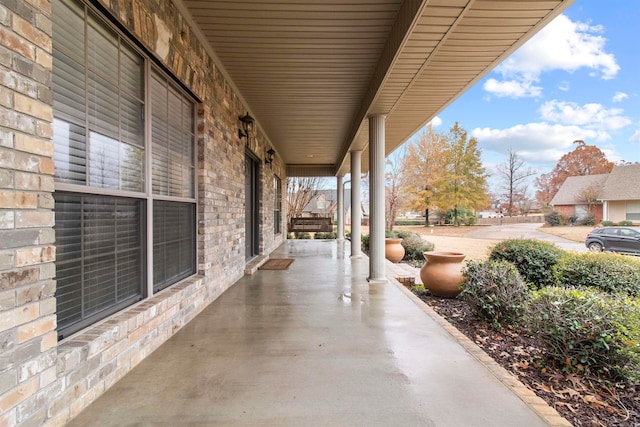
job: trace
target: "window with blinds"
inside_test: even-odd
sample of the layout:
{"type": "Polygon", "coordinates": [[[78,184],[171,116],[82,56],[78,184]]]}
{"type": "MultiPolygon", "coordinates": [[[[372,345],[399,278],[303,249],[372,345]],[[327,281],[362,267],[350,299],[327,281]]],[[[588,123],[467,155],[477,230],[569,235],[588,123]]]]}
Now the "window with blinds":
{"type": "Polygon", "coordinates": [[[196,260],[195,229],[196,204],[195,195],[195,103],[167,77],[148,62],[148,58],[88,5],[79,0],[54,0],[52,7],[53,39],[54,152],[56,188],[55,199],[57,260],[56,264],[58,333],[63,338],[143,298],[195,273],[196,260]],[[153,254],[152,276],[146,274],[149,254],[153,254]],[[146,175],[146,164],[151,164],[150,177],[146,175]]]}
{"type": "Polygon", "coordinates": [[[282,187],[281,179],[277,176],[274,175],[274,234],[281,234],[281,220],[282,198],[282,187]]]}

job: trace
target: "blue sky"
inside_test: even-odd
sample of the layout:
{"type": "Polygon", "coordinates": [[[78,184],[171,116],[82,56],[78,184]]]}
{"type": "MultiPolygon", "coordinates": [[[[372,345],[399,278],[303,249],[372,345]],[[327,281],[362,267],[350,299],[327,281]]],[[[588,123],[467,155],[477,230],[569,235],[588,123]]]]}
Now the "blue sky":
{"type": "Polygon", "coordinates": [[[479,140],[487,172],[492,173],[495,165],[506,162],[508,149],[512,147],[526,165],[543,173],[550,171],[562,155],[574,149],[573,141],[580,139],[603,150],[610,161],[640,162],[640,0],[576,0],[573,5],[453,103],[432,121],[436,129],[445,133],[455,121],[479,140]]]}

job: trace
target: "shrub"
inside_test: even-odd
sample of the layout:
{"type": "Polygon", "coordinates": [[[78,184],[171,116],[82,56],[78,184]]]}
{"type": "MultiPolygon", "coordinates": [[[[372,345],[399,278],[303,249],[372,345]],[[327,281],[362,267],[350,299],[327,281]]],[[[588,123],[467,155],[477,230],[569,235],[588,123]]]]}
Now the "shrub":
{"type": "Polygon", "coordinates": [[[625,221],[620,221],[619,225],[622,226],[632,226],[633,224],[633,222],[628,220],[623,220],[625,221]]]}
{"type": "Polygon", "coordinates": [[[574,225],[578,222],[578,218],[579,219],[577,215],[573,214],[574,215],[569,216],[567,220],[567,221],[570,225],[574,225]]]}
{"type": "Polygon", "coordinates": [[[423,286],[425,285],[416,285],[411,288],[411,290],[412,292],[419,297],[430,295],[430,292],[423,286]]]}
{"type": "Polygon", "coordinates": [[[401,232],[398,237],[403,239],[401,243],[405,250],[405,254],[402,260],[417,261],[422,263],[426,262],[422,253],[426,252],[433,251],[434,247],[433,243],[425,241],[419,234],[411,232],[401,232]]]}
{"type": "Polygon", "coordinates": [[[396,220],[394,224],[394,225],[399,226],[417,226],[426,224],[424,219],[417,219],[415,220],[396,220]]]}
{"type": "Polygon", "coordinates": [[[553,211],[544,216],[545,220],[545,221],[548,225],[553,227],[562,225],[564,222],[564,218],[558,213],[559,212],[553,211]]]}
{"type": "Polygon", "coordinates": [[[588,214],[588,215],[579,220],[579,224],[581,225],[588,226],[595,226],[596,222],[595,216],[591,213],[588,214]]]}
{"type": "Polygon", "coordinates": [[[528,290],[517,269],[510,262],[490,260],[485,262],[469,261],[463,270],[464,279],[462,285],[463,291],[459,297],[469,305],[473,313],[478,317],[488,322],[495,328],[500,329],[508,324],[517,326],[525,310],[526,302],[528,298],[528,290]]]}
{"type": "Polygon", "coordinates": [[[602,226],[612,226],[613,224],[613,222],[611,221],[603,221],[601,222],[602,226]]]}
{"type": "Polygon", "coordinates": [[[311,234],[308,232],[295,232],[294,235],[295,235],[295,239],[311,239],[311,234]]]}
{"type": "Polygon", "coordinates": [[[367,234],[362,234],[361,236],[361,240],[362,248],[367,251],[369,250],[369,244],[370,236],[367,234]]]}
{"type": "Polygon", "coordinates": [[[553,269],[557,284],[563,287],[592,287],[608,293],[625,292],[633,296],[640,295],[640,260],[627,256],[610,253],[567,253],[553,269]]]}
{"type": "Polygon", "coordinates": [[[529,239],[510,239],[497,244],[492,250],[488,259],[495,260],[504,260],[513,263],[524,280],[530,284],[533,288],[538,288],[555,284],[552,268],[561,258],[564,253],[564,251],[551,243],[529,239]]]}
{"type": "Polygon", "coordinates": [[[533,292],[525,319],[531,334],[537,337],[545,348],[548,360],[568,371],[592,373],[606,373],[607,377],[624,378],[636,381],[640,378],[640,301],[618,296],[611,296],[592,290],[565,289],[549,287],[533,292]]]}
{"type": "Polygon", "coordinates": [[[402,260],[412,261],[423,264],[425,261],[423,254],[425,252],[433,251],[434,247],[434,244],[426,241],[417,233],[405,230],[397,230],[391,231],[387,230],[385,233],[385,238],[399,238],[403,239],[401,243],[405,250],[405,254],[402,260]]]}
{"type": "Polygon", "coordinates": [[[336,239],[337,237],[337,233],[335,232],[315,232],[314,237],[314,239],[336,239]]]}

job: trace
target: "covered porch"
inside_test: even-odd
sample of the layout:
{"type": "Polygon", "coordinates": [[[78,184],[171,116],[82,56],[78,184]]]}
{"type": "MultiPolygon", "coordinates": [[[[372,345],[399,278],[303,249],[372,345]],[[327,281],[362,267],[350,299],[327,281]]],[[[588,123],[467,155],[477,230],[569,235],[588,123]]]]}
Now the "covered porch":
{"type": "Polygon", "coordinates": [[[299,240],[285,242],[271,255],[275,258],[294,258],[289,270],[275,271],[262,270],[251,276],[245,276],[76,418],[71,426],[175,425],[326,425],[519,426],[569,425],[541,400],[408,292],[389,275],[391,284],[369,284],[366,279],[368,267],[367,258],[350,259],[349,242],[299,240]]]}

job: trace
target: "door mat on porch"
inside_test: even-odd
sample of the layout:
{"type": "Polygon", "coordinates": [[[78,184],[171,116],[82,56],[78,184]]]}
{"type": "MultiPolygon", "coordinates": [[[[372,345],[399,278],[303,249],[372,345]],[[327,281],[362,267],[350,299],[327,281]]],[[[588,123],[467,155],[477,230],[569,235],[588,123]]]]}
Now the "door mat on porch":
{"type": "Polygon", "coordinates": [[[284,270],[288,269],[291,264],[295,259],[269,259],[266,263],[262,265],[259,269],[264,270],[284,270]]]}

